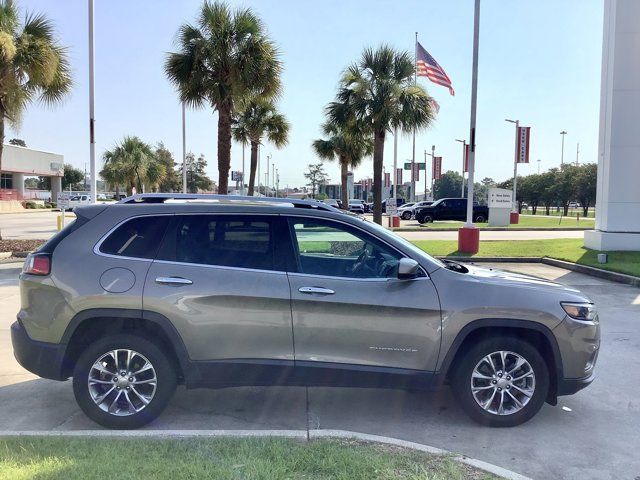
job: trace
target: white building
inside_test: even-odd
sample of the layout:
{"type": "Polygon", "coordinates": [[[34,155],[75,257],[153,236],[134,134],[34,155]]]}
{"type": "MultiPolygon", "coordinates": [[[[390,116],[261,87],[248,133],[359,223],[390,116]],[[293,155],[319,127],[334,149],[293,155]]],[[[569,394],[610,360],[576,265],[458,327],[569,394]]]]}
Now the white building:
{"type": "Polygon", "coordinates": [[[22,200],[25,194],[24,179],[29,176],[44,176],[51,177],[51,197],[54,202],[61,189],[62,179],[64,172],[64,159],[63,155],[7,144],[3,144],[2,171],[0,171],[0,200],[22,200]]]}

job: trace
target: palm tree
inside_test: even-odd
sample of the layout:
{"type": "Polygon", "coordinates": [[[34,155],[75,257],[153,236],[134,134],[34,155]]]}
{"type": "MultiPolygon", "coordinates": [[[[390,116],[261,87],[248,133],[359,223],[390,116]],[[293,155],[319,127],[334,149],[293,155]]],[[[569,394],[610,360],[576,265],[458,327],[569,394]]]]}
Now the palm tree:
{"type": "Polygon", "coordinates": [[[317,139],[312,144],[313,148],[318,156],[323,159],[330,160],[337,158],[340,164],[341,170],[341,198],[344,208],[348,210],[348,188],[347,183],[348,173],[348,169],[357,167],[360,163],[363,157],[372,153],[373,147],[370,137],[365,135],[363,131],[357,127],[351,122],[347,125],[341,127],[335,123],[327,122],[322,127],[323,133],[329,139],[317,139]]]}
{"type": "MultiPolygon", "coordinates": [[[[135,186],[138,193],[143,193],[143,185],[157,185],[162,179],[164,175],[158,175],[158,169],[151,164],[156,163],[152,147],[135,136],[127,136],[111,150],[106,151],[103,155],[105,166],[100,174],[105,180],[109,182],[108,178],[117,178],[127,186],[127,193],[132,195],[132,190],[135,186]],[[114,171],[120,171],[120,174],[114,174],[114,171]]],[[[163,166],[159,167],[166,173],[163,166]]]]}
{"type": "Polygon", "coordinates": [[[433,120],[434,114],[429,97],[425,90],[414,82],[414,67],[413,58],[406,52],[400,52],[384,44],[376,50],[369,48],[365,49],[360,60],[349,67],[343,76],[337,97],[338,101],[331,103],[327,110],[330,121],[340,124],[351,115],[355,115],[356,119],[367,127],[373,140],[374,194],[374,221],[381,224],[382,220],[381,199],[382,187],[383,154],[386,133],[396,127],[405,132],[409,132],[429,126],[433,120]]]}
{"type": "Polygon", "coordinates": [[[22,26],[20,23],[17,5],[11,0],[0,0],[0,172],[2,168],[2,157],[5,134],[5,120],[14,126],[18,126],[27,104],[39,99],[46,105],[56,104],[70,91],[72,84],[70,69],[65,48],[57,43],[52,23],[42,14],[27,14],[22,26]]]}
{"type": "Polygon", "coordinates": [[[288,143],[289,124],[284,116],[278,112],[272,100],[255,97],[243,103],[242,109],[235,117],[233,121],[233,136],[235,140],[246,144],[250,144],[251,150],[250,171],[248,195],[252,196],[254,192],[258,157],[258,148],[264,136],[279,149],[288,143]]]}
{"type": "Polygon", "coordinates": [[[272,97],[280,93],[280,75],[282,68],[279,54],[274,44],[267,36],[263,24],[251,9],[237,9],[232,12],[226,4],[205,0],[201,8],[195,25],[185,24],[178,31],[178,52],[168,54],[165,64],[165,72],[170,81],[177,87],[181,101],[192,107],[199,108],[208,103],[218,114],[218,153],[219,193],[226,194],[228,189],[228,178],[230,166],[231,136],[231,125],[236,103],[249,96],[272,97]]]}
{"type": "Polygon", "coordinates": [[[125,171],[121,168],[119,164],[115,162],[110,162],[105,164],[100,172],[100,175],[110,188],[114,188],[116,193],[116,197],[119,201],[120,195],[120,186],[127,183],[127,177],[125,171]]]}

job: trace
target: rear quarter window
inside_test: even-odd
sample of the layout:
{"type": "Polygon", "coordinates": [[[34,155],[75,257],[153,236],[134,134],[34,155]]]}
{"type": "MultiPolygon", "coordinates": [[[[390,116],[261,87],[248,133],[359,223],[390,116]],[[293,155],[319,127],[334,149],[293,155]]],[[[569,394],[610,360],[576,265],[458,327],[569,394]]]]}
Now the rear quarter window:
{"type": "Polygon", "coordinates": [[[155,258],[165,232],[170,217],[165,215],[163,216],[149,216],[133,218],[127,221],[118,227],[100,244],[99,252],[106,254],[127,257],[151,259],[155,258]]]}

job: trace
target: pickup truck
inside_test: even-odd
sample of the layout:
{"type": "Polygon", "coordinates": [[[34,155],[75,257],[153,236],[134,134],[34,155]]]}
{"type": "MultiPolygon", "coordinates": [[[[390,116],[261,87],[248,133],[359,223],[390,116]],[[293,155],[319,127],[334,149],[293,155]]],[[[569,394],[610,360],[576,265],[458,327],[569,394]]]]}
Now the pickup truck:
{"type": "MultiPolygon", "coordinates": [[[[419,206],[414,209],[414,218],[421,224],[438,220],[466,220],[467,210],[467,199],[463,198],[444,198],[439,200],[428,206],[419,206]]],[[[486,222],[488,218],[488,206],[476,205],[474,202],[473,209],[473,221],[479,223],[486,222]]]]}

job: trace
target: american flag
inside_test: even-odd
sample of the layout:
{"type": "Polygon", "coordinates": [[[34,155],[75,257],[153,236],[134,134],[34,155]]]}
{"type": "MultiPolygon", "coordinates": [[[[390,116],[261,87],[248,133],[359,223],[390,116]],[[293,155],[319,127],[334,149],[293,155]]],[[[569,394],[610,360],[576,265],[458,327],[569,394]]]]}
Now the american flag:
{"type": "Polygon", "coordinates": [[[447,87],[449,89],[451,96],[455,94],[451,81],[443,69],[437,62],[422,46],[418,41],[416,47],[416,62],[417,76],[425,76],[434,83],[447,87]]]}

